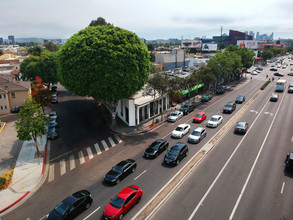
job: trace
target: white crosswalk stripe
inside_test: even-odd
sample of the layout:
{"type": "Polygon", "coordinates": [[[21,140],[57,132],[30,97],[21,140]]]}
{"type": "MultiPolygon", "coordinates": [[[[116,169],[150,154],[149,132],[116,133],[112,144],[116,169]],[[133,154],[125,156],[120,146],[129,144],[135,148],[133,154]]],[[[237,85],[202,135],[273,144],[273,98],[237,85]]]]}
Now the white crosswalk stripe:
{"type": "Polygon", "coordinates": [[[85,163],[85,159],[82,151],[80,151],[78,152],[80,163],[81,164],[85,163]]]}
{"type": "Polygon", "coordinates": [[[103,139],[101,142],[105,150],[105,151],[109,150],[109,149],[105,141],[103,139]]]}
{"type": "Polygon", "coordinates": [[[94,156],[90,147],[87,147],[87,151],[89,159],[92,159],[94,156]]]}
{"type": "Polygon", "coordinates": [[[118,142],[119,143],[123,142],[122,141],[118,135],[114,135],[116,139],[118,142]]]}
{"type": "Polygon", "coordinates": [[[116,145],[113,140],[112,137],[108,137],[108,139],[111,145],[111,147],[114,147],[116,145]]]}
{"type": "Polygon", "coordinates": [[[74,169],[76,167],[75,164],[75,160],[74,155],[70,155],[69,159],[70,161],[70,170],[74,169]]]}
{"type": "Polygon", "coordinates": [[[98,144],[96,144],[98,143],[94,144],[96,151],[98,155],[102,153],[100,148],[98,144]]]}
{"type": "Polygon", "coordinates": [[[51,164],[49,167],[49,173],[48,182],[50,182],[54,180],[54,164],[51,164]]]}
{"type": "Polygon", "coordinates": [[[66,173],[66,166],[65,159],[62,159],[60,162],[60,174],[63,175],[66,173]]]}

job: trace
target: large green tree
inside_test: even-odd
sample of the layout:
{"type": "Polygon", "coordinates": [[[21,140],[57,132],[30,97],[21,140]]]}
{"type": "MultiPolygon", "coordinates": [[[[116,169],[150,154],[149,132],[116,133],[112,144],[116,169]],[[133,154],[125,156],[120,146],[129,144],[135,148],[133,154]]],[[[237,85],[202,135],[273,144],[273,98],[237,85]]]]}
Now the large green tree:
{"type": "Polygon", "coordinates": [[[264,61],[268,61],[267,60],[272,58],[274,55],[274,53],[272,51],[268,50],[263,50],[265,51],[261,51],[259,54],[259,56],[263,58],[264,61]]]}
{"type": "Polygon", "coordinates": [[[42,52],[43,49],[39,46],[34,46],[29,48],[28,49],[28,53],[31,55],[36,56],[40,56],[42,52]]]}
{"type": "MultiPolygon", "coordinates": [[[[71,91],[78,95],[85,96],[92,96],[96,100],[104,102],[114,102],[124,98],[128,98],[137,91],[140,90],[147,81],[150,73],[150,56],[146,46],[134,33],[112,25],[104,25],[100,26],[88,27],[69,38],[65,44],[59,49],[58,64],[58,76],[61,84],[71,91]]],[[[115,110],[115,106],[111,110],[115,110]]]]}
{"type": "Polygon", "coordinates": [[[90,26],[97,26],[110,25],[110,23],[107,23],[105,19],[101,17],[99,17],[95,20],[92,20],[89,25],[90,26]]]}
{"type": "Polygon", "coordinates": [[[27,99],[24,103],[24,109],[19,112],[17,115],[21,117],[16,121],[17,136],[20,140],[29,141],[33,139],[35,143],[35,146],[37,150],[38,155],[39,153],[39,149],[38,145],[37,138],[41,136],[47,132],[47,127],[49,120],[48,116],[42,111],[42,109],[41,105],[37,103],[32,99],[27,99]]]}

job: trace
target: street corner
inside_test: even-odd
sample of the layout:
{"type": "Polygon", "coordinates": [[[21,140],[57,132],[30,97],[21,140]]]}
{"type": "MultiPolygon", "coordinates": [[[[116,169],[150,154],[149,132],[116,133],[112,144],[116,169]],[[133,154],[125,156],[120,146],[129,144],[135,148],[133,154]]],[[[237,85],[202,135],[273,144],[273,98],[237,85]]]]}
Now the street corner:
{"type": "Polygon", "coordinates": [[[6,122],[0,122],[0,134],[6,125],[6,122]]]}

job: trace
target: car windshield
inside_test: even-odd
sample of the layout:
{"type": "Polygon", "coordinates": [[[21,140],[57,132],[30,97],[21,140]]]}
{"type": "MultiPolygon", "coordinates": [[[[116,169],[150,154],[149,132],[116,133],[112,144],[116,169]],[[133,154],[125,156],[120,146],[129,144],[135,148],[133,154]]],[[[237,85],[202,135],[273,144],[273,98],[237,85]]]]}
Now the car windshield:
{"type": "Polygon", "coordinates": [[[201,114],[197,114],[196,117],[201,118],[203,116],[201,114]]]}
{"type": "Polygon", "coordinates": [[[184,105],[183,104],[182,109],[185,109],[189,107],[188,105],[184,105]]]}
{"type": "Polygon", "coordinates": [[[200,132],[198,131],[194,131],[193,130],[192,135],[196,136],[200,136],[200,132]]]}
{"type": "Polygon", "coordinates": [[[171,150],[167,153],[170,155],[177,156],[179,152],[180,151],[176,148],[171,148],[173,149],[169,149],[171,150]]]}
{"type": "Polygon", "coordinates": [[[118,173],[121,173],[123,169],[123,167],[118,165],[117,165],[113,167],[112,170],[118,173]]]}
{"type": "Polygon", "coordinates": [[[62,202],[60,203],[55,207],[55,211],[61,215],[64,215],[68,209],[70,207],[68,205],[62,202]]]}
{"type": "Polygon", "coordinates": [[[175,114],[175,112],[170,115],[172,116],[177,116],[178,115],[177,111],[175,114]]]}
{"type": "Polygon", "coordinates": [[[214,117],[213,118],[212,116],[211,121],[218,121],[218,118],[214,117]]]}
{"type": "Polygon", "coordinates": [[[242,96],[239,96],[235,99],[240,100],[242,99],[242,96]]]}
{"type": "Polygon", "coordinates": [[[226,104],[226,107],[232,107],[232,104],[226,104]]]}
{"type": "Polygon", "coordinates": [[[178,127],[174,130],[179,131],[183,131],[183,127],[178,127]]]}
{"type": "Polygon", "coordinates": [[[245,124],[243,123],[238,123],[237,126],[237,128],[244,128],[245,126],[245,124]]]}
{"type": "Polygon", "coordinates": [[[150,146],[152,149],[157,150],[159,147],[159,143],[157,142],[155,142],[150,145],[150,146]]]}
{"type": "Polygon", "coordinates": [[[117,196],[113,197],[115,198],[109,203],[114,207],[120,209],[123,205],[125,200],[117,196]]]}

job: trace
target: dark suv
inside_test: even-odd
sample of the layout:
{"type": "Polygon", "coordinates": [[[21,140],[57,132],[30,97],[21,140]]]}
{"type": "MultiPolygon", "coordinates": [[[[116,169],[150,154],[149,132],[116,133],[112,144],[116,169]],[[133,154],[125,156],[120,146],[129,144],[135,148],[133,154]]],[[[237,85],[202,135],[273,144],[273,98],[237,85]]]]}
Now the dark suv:
{"type": "Polygon", "coordinates": [[[173,146],[170,149],[165,156],[164,161],[167,164],[174,165],[178,165],[181,160],[186,156],[187,156],[188,152],[188,148],[186,144],[178,142],[173,146]]]}
{"type": "Polygon", "coordinates": [[[195,109],[195,105],[191,104],[186,104],[182,106],[180,110],[181,111],[182,111],[184,115],[186,115],[191,112],[195,109]]]}
{"type": "Polygon", "coordinates": [[[227,91],[227,87],[225,86],[221,86],[217,88],[216,91],[217,94],[222,94],[226,92],[227,91]]]}
{"type": "Polygon", "coordinates": [[[236,105],[235,102],[228,102],[225,106],[223,110],[223,113],[231,113],[236,109],[236,105]]]}

